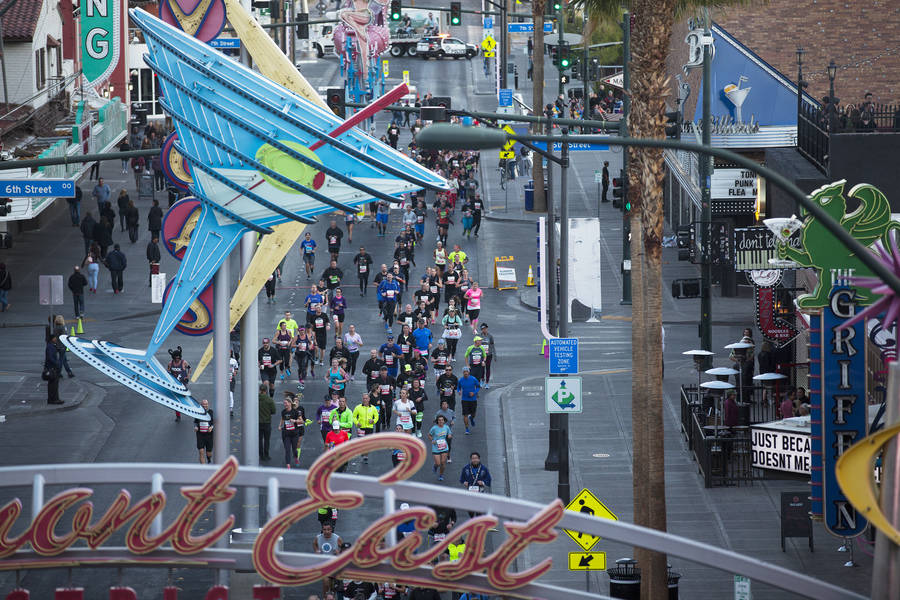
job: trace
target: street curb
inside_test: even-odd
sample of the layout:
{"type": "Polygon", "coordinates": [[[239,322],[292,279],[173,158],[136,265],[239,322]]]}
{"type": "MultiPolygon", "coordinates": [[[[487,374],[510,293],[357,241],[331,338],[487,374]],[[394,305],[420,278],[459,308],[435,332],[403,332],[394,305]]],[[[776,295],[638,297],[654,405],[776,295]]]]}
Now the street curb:
{"type": "MultiPolygon", "coordinates": [[[[24,413],[7,412],[5,415],[6,422],[10,422],[22,419],[37,417],[43,417],[48,414],[71,411],[83,405],[85,401],[98,392],[91,391],[91,388],[98,387],[87,382],[80,382],[75,382],[78,389],[74,400],[67,400],[64,405],[59,405],[49,406],[45,402],[34,408],[30,412],[24,413]]],[[[102,399],[106,392],[99,392],[102,399]]]]}
{"type": "Polygon", "coordinates": [[[486,220],[497,222],[522,223],[527,223],[531,224],[535,223],[538,215],[533,219],[512,217],[500,216],[494,216],[490,214],[486,214],[482,216],[486,220]]]}

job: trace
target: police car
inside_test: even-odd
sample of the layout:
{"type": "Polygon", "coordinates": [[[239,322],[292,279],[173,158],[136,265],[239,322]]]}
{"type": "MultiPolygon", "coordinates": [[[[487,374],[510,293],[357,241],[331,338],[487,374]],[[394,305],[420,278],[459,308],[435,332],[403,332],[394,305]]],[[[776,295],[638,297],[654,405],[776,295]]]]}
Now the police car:
{"type": "Polygon", "coordinates": [[[468,44],[456,38],[444,36],[429,36],[419,40],[416,46],[416,53],[424,59],[449,57],[470,59],[478,54],[478,47],[472,44],[468,44]]]}

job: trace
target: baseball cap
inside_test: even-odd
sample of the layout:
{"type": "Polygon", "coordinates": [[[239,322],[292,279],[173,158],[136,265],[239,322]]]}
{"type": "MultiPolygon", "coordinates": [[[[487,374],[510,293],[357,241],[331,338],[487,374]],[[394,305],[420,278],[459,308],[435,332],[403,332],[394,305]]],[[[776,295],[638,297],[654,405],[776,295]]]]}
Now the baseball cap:
{"type": "Polygon", "coordinates": [[[332,428],[335,430],[336,430],[340,429],[340,425],[338,421],[334,421],[332,424],[332,428]]]}
{"type": "Polygon", "coordinates": [[[483,339],[479,336],[475,336],[473,339],[473,341],[480,341],[483,339]]]}
{"type": "Polygon", "coordinates": [[[466,366],[464,366],[463,369],[464,372],[470,371],[470,367],[466,366]]]}
{"type": "Polygon", "coordinates": [[[387,337],[387,339],[394,339],[394,335],[393,334],[389,334],[387,337]]]}
{"type": "Polygon", "coordinates": [[[262,343],[269,343],[270,341],[271,340],[267,337],[266,337],[262,339],[262,343]]]}
{"type": "Polygon", "coordinates": [[[483,322],[480,326],[481,330],[482,329],[488,328],[488,324],[484,323],[483,322]]]}

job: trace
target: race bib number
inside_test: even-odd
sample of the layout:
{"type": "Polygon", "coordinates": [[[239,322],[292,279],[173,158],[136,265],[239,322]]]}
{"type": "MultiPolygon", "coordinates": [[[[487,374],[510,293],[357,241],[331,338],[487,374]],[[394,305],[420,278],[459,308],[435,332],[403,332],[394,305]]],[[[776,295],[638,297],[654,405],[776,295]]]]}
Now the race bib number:
{"type": "Polygon", "coordinates": [[[404,344],[400,346],[403,354],[408,354],[410,349],[410,347],[408,344],[404,344]]]}
{"type": "Polygon", "coordinates": [[[471,485],[467,487],[470,492],[472,492],[479,493],[481,490],[480,486],[476,485],[471,485]]]}
{"type": "Polygon", "coordinates": [[[398,461],[402,461],[405,460],[405,453],[403,452],[398,452],[396,456],[396,457],[398,461]]]}
{"type": "Polygon", "coordinates": [[[302,351],[306,351],[308,346],[309,345],[305,342],[301,342],[299,345],[299,349],[302,351]]]}
{"type": "Polygon", "coordinates": [[[386,290],[386,294],[385,294],[388,299],[393,299],[395,294],[395,290],[386,290]]]}
{"type": "Polygon", "coordinates": [[[419,215],[418,217],[417,215],[417,222],[419,223],[423,223],[424,221],[424,217],[423,215],[419,215]]]}
{"type": "Polygon", "coordinates": [[[400,415],[399,420],[404,429],[412,428],[412,420],[411,416],[407,414],[408,415],[400,415]]]}
{"type": "Polygon", "coordinates": [[[331,411],[329,410],[325,411],[323,411],[321,415],[321,421],[322,423],[326,423],[330,422],[330,419],[331,411]]]}
{"type": "Polygon", "coordinates": [[[443,533],[435,533],[433,536],[434,541],[437,542],[443,541],[445,539],[447,534],[443,533]]]}
{"type": "Polygon", "coordinates": [[[386,384],[382,384],[379,388],[382,395],[388,395],[390,392],[390,385],[386,384]]]}
{"type": "Polygon", "coordinates": [[[330,275],[329,278],[331,283],[336,284],[340,281],[339,280],[338,276],[334,275],[330,275]]]}
{"type": "Polygon", "coordinates": [[[263,365],[266,367],[270,367],[272,363],[271,361],[271,357],[267,355],[266,354],[263,358],[263,365]]]}
{"type": "Polygon", "coordinates": [[[209,424],[206,422],[201,422],[198,428],[200,433],[208,433],[209,431],[209,424]]]}
{"type": "Polygon", "coordinates": [[[367,271],[367,265],[363,264],[360,264],[359,267],[359,272],[362,273],[366,273],[367,271]]]}
{"type": "Polygon", "coordinates": [[[360,428],[358,428],[358,430],[357,434],[359,438],[365,437],[366,433],[364,429],[360,428]]]}
{"type": "Polygon", "coordinates": [[[447,450],[448,445],[446,440],[444,438],[440,438],[435,441],[435,444],[438,451],[443,451],[447,450]]]}
{"type": "Polygon", "coordinates": [[[450,387],[444,387],[442,390],[442,395],[447,396],[452,396],[454,392],[454,388],[450,387]]]}
{"type": "Polygon", "coordinates": [[[336,245],[338,242],[338,240],[336,236],[330,236],[329,239],[329,243],[332,245],[336,245]]]}
{"type": "Polygon", "coordinates": [[[279,345],[283,348],[287,348],[289,343],[289,340],[279,340],[279,345]]]}
{"type": "Polygon", "coordinates": [[[285,423],[285,429],[288,431],[292,431],[295,429],[295,425],[293,421],[291,420],[286,420],[285,423]]]}
{"type": "Polygon", "coordinates": [[[393,354],[386,354],[385,357],[385,364],[389,366],[393,365],[394,361],[394,357],[393,354]]]}
{"type": "Polygon", "coordinates": [[[317,318],[315,321],[315,327],[318,328],[322,328],[324,325],[324,320],[320,318],[317,318]]]}
{"type": "Polygon", "coordinates": [[[431,285],[429,289],[432,294],[436,294],[438,290],[438,287],[435,285],[431,285]]]}

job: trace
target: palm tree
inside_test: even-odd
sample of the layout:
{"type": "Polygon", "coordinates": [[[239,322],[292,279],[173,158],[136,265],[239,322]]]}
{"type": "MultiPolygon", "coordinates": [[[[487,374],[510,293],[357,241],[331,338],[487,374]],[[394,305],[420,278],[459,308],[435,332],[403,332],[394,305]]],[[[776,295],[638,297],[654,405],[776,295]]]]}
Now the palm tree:
{"type": "MultiPolygon", "coordinates": [[[[532,76],[533,86],[533,111],[536,116],[540,116],[543,110],[544,76],[544,33],[543,28],[545,5],[545,0],[533,0],[534,39],[532,60],[533,64],[532,76]]],[[[535,156],[532,169],[533,180],[536,182],[534,192],[534,210],[540,212],[547,211],[547,200],[545,195],[544,184],[543,162],[540,156],[535,156]]],[[[532,132],[539,134],[545,133],[540,130],[540,126],[536,125],[532,132]]]]}

